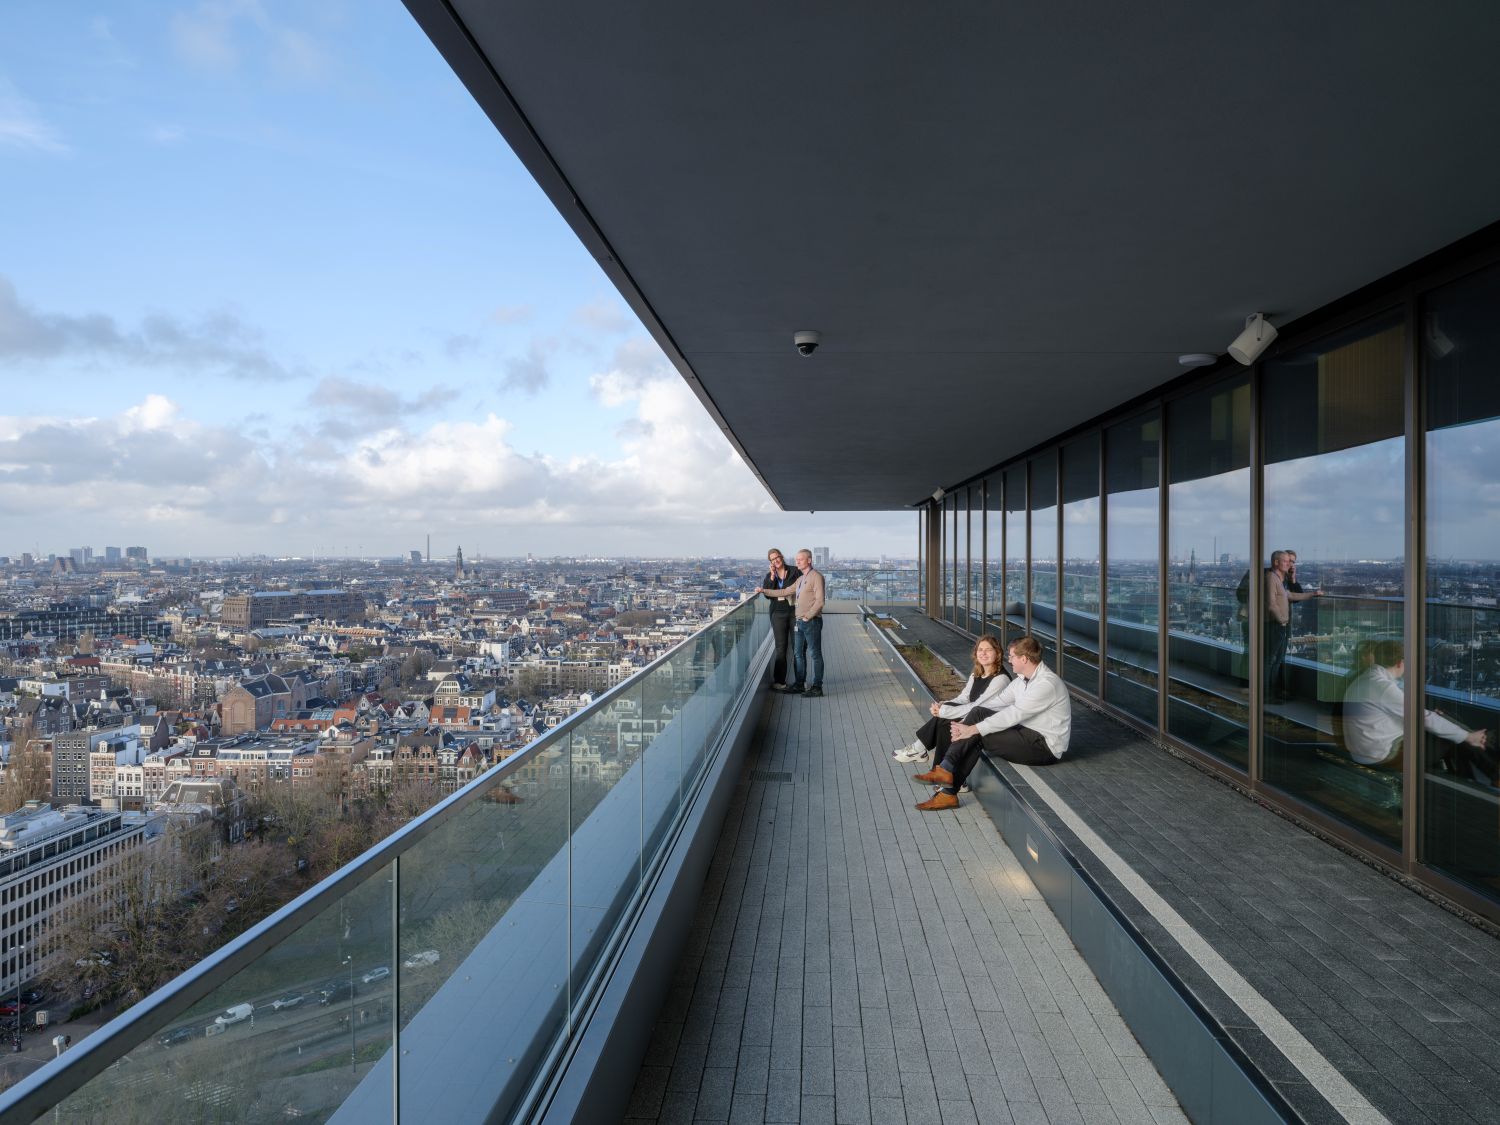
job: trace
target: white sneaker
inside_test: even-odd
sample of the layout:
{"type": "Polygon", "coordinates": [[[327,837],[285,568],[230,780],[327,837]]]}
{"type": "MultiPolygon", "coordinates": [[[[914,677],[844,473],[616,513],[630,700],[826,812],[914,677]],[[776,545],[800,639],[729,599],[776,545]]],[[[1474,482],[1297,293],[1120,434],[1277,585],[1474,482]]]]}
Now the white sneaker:
{"type": "Polygon", "coordinates": [[[894,752],[893,757],[896,761],[904,763],[912,763],[926,758],[929,752],[918,740],[913,743],[894,752]]]}

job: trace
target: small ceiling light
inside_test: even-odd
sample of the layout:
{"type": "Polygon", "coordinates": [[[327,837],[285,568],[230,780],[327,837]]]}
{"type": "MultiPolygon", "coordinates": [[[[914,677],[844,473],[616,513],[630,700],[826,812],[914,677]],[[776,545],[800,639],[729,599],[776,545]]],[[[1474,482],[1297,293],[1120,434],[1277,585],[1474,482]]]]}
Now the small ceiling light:
{"type": "Polygon", "coordinates": [[[1277,337],[1277,329],[1267,321],[1263,313],[1255,313],[1246,318],[1245,328],[1228,347],[1228,354],[1242,365],[1251,365],[1277,337]]]}
{"type": "Polygon", "coordinates": [[[941,502],[945,494],[944,490],[939,486],[932,495],[932,499],[936,502],[941,502]]]}
{"type": "Polygon", "coordinates": [[[1208,366],[1216,362],[1218,357],[1210,353],[1187,353],[1179,356],[1178,361],[1179,365],[1185,368],[1194,368],[1208,366]]]}

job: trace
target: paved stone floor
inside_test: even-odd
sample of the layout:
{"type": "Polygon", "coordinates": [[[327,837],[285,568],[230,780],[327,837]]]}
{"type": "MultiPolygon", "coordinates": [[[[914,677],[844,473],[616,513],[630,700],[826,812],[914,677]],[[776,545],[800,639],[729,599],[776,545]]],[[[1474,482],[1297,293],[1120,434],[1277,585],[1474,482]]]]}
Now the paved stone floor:
{"type": "Polygon", "coordinates": [[[986,816],[972,799],[958,813],[921,814],[911,806],[928,794],[888,754],[911,737],[915,718],[906,694],[880,660],[857,617],[833,615],[826,624],[826,698],[773,697],[734,798],[703,893],[690,942],[654,1034],[626,1117],[631,1121],[1121,1123],[1148,1125],[1185,1120],[1170,1093],[986,816]]]}
{"type": "MultiPolygon", "coordinates": [[[[1181,918],[1380,1114],[1392,1122],[1500,1122],[1500,941],[1154,745],[1128,727],[1089,707],[1075,705],[1073,746],[1064,762],[1037,772],[1002,764],[1000,769],[1024,794],[1037,782],[1048,787],[1181,918]]],[[[1222,981],[1151,914],[1073,831],[1033,795],[1031,803],[1247,1054],[1308,1120],[1356,1119],[1357,1114],[1334,1112],[1285,1051],[1274,1045],[1222,981]]],[[[906,631],[954,663],[966,659],[971,641],[913,612],[899,612],[906,631]]]]}

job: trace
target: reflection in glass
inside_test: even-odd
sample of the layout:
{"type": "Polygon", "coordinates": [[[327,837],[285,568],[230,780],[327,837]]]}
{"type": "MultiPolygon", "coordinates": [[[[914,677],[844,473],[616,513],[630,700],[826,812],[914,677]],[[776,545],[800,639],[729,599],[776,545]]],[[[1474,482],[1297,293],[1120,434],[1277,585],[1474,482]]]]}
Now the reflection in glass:
{"type": "Polygon", "coordinates": [[[1030,460],[1031,526],[1030,631],[1042,645],[1044,661],[1054,668],[1058,668],[1055,647],[1058,581],[1057,550],[1058,534],[1057,479],[1057,456],[1054,450],[1030,460]]]}
{"type": "MultiPolygon", "coordinates": [[[[1257,566],[1255,577],[1267,590],[1263,622],[1264,778],[1399,848],[1403,789],[1399,752],[1375,753],[1359,735],[1367,728],[1379,670],[1370,667],[1372,652],[1401,651],[1404,577],[1404,329],[1398,315],[1357,328],[1266,364],[1264,379],[1264,538],[1270,569],[1257,566]]],[[[1395,707],[1399,734],[1400,692],[1395,707]]]]}
{"type": "Polygon", "coordinates": [[[1099,500],[1099,439],[1097,433],[1068,444],[1062,449],[1063,610],[1062,671],[1065,681],[1092,694],[1098,694],[1099,568],[1100,507],[1099,500]]]}
{"type": "Polygon", "coordinates": [[[1029,547],[1026,506],[1027,492],[1027,471],[1024,463],[1005,470],[1005,544],[1004,607],[1005,629],[1003,640],[1006,645],[1026,632],[1027,566],[1029,547]]]}
{"type": "Polygon", "coordinates": [[[1427,385],[1426,484],[1426,709],[1455,725],[1429,737],[1424,748],[1421,859],[1491,897],[1500,898],[1500,789],[1496,788],[1497,727],[1500,723],[1500,611],[1495,608],[1500,585],[1500,517],[1495,482],[1500,479],[1500,378],[1500,270],[1492,269],[1436,292],[1427,300],[1422,320],[1422,357],[1427,385]]]}
{"type": "Polygon", "coordinates": [[[1003,494],[1003,478],[997,474],[986,482],[986,528],[985,625],[984,631],[1000,636],[1003,628],[1003,609],[1005,602],[1003,557],[1003,533],[1005,516],[1002,504],[1003,494]]]}
{"type": "Polygon", "coordinates": [[[984,530],[983,523],[984,515],[982,485],[973,485],[968,490],[968,513],[966,522],[967,542],[967,613],[963,625],[968,631],[977,635],[983,630],[983,593],[982,589],[983,567],[984,530]]]}
{"type": "Polygon", "coordinates": [[[1168,420],[1169,466],[1167,583],[1169,700],[1168,729],[1171,734],[1242,769],[1248,769],[1248,705],[1246,656],[1249,636],[1241,578],[1249,569],[1250,479],[1249,468],[1250,402],[1248,377],[1241,376],[1170,403],[1168,420]]]}
{"type": "Polygon", "coordinates": [[[1160,416],[1154,411],[1113,427],[1106,432],[1107,546],[1107,592],[1108,618],[1105,696],[1111,704],[1154,727],[1157,722],[1159,587],[1158,568],[1160,416]]]}

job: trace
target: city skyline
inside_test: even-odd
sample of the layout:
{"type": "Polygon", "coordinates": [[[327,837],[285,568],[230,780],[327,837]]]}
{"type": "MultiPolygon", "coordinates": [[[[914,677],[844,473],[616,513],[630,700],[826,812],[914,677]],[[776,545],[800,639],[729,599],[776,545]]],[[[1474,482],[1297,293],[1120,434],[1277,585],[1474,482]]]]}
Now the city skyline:
{"type": "Polygon", "coordinates": [[[444,522],[483,552],[757,554],[773,543],[842,541],[851,555],[915,550],[913,514],[781,512],[401,6],[320,5],[315,12],[272,0],[262,3],[119,4],[105,16],[28,2],[11,7],[0,52],[0,167],[13,205],[0,214],[0,365],[9,391],[0,418],[0,516],[18,540],[6,550],[74,540],[80,522],[102,541],[150,540],[163,554],[403,550],[444,522]]]}

